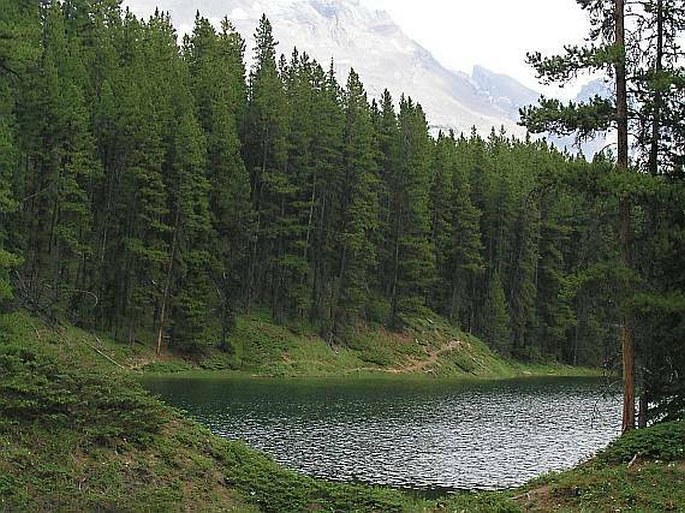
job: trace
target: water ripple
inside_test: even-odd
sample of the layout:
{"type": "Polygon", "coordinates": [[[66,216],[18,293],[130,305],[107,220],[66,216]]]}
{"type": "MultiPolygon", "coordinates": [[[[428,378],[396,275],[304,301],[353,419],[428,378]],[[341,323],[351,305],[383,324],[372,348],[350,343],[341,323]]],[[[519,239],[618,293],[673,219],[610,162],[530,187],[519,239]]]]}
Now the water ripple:
{"type": "Polygon", "coordinates": [[[596,380],[560,379],[475,383],[404,383],[390,380],[349,382],[261,382],[234,380],[204,380],[165,379],[149,381],[146,385],[171,403],[183,408],[217,433],[229,439],[238,439],[270,454],[281,464],[313,476],[342,481],[359,481],[400,487],[426,489],[496,489],[518,485],[544,473],[568,468],[605,446],[618,435],[620,424],[620,403],[617,397],[605,397],[603,383],[596,380]]]}

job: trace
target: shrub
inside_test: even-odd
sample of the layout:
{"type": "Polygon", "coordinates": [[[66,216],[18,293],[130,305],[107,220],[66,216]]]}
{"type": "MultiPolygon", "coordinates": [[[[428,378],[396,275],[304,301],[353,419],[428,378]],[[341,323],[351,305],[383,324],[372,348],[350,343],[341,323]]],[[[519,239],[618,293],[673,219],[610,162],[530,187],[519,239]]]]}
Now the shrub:
{"type": "Polygon", "coordinates": [[[92,443],[105,444],[123,441],[146,442],[152,434],[157,432],[161,424],[159,403],[145,394],[137,383],[118,375],[106,376],[58,361],[57,358],[30,346],[26,347],[13,344],[2,344],[0,348],[0,410],[7,422],[35,421],[47,427],[67,427],[75,429],[84,434],[92,443]]]}
{"type": "Polygon", "coordinates": [[[603,452],[599,456],[600,460],[609,463],[622,463],[629,462],[637,453],[646,458],[670,461],[685,459],[685,421],[660,424],[644,429],[634,430],[624,435],[613,443],[603,452]]]}

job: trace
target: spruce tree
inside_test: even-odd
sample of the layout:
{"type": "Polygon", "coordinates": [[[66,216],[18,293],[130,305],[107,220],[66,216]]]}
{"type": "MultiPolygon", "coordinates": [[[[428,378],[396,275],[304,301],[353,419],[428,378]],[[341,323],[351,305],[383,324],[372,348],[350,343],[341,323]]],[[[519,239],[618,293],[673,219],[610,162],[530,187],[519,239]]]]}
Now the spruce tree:
{"type": "Polygon", "coordinates": [[[344,174],[340,199],[341,213],[337,249],[338,257],[331,316],[333,337],[343,336],[356,320],[360,319],[371,294],[369,285],[371,271],[376,262],[375,248],[373,244],[373,233],[378,227],[377,173],[375,160],[373,127],[367,97],[357,74],[351,70],[343,97],[345,124],[343,135],[343,168],[344,174]]]}
{"type": "Polygon", "coordinates": [[[434,278],[435,264],[432,257],[429,238],[430,234],[429,190],[431,170],[431,142],[424,113],[419,105],[403,97],[400,101],[400,112],[398,118],[400,163],[389,179],[391,200],[391,221],[394,225],[391,243],[395,256],[391,269],[392,281],[390,299],[391,305],[390,324],[400,328],[406,320],[407,316],[424,313],[426,293],[434,278]]]}

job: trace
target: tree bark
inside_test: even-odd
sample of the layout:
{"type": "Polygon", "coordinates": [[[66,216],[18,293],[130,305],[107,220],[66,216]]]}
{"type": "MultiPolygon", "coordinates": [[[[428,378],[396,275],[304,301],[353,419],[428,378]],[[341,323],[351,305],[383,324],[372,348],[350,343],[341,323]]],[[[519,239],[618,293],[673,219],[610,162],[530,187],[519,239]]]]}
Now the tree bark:
{"type": "Polygon", "coordinates": [[[638,427],[643,428],[647,427],[647,416],[649,400],[647,393],[644,389],[640,395],[639,402],[638,427]]]}
{"type": "MultiPolygon", "coordinates": [[[[658,170],[659,142],[661,123],[662,95],[659,84],[654,94],[654,110],[652,118],[652,127],[651,142],[649,158],[649,172],[653,175],[658,175],[658,170]]],[[[663,13],[663,0],[657,0],[656,40],[656,53],[654,69],[657,79],[660,79],[661,73],[663,69],[664,38],[663,13]]]]}
{"type": "MultiPolygon", "coordinates": [[[[615,46],[621,53],[615,64],[616,86],[616,106],[618,141],[618,157],[617,162],[618,170],[622,172],[628,172],[629,157],[628,136],[628,120],[625,45],[625,0],[615,0],[615,46]]],[[[623,372],[623,406],[622,425],[623,433],[633,429],[635,425],[634,357],[634,346],[632,328],[627,312],[623,312],[620,333],[622,350],[623,372]]],[[[624,197],[619,200],[619,233],[622,265],[627,269],[631,266],[630,250],[631,218],[631,207],[629,198],[624,197]]]]}
{"type": "Polygon", "coordinates": [[[161,354],[163,335],[166,319],[166,312],[171,283],[173,272],[173,268],[177,247],[177,243],[180,220],[180,207],[178,207],[175,223],[173,239],[172,243],[172,247],[163,294],[158,327],[156,347],[156,353],[158,356],[161,354]]]}

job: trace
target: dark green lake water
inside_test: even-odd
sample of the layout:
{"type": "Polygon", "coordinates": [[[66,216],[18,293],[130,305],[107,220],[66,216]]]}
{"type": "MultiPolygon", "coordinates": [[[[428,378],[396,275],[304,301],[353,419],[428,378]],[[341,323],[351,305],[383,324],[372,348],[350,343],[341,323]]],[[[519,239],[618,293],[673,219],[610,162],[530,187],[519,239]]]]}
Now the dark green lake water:
{"type": "Polygon", "coordinates": [[[401,381],[391,378],[338,380],[287,380],[158,378],[146,380],[146,386],[171,404],[180,407],[221,436],[241,440],[272,455],[280,464],[311,475],[334,480],[355,481],[426,490],[493,489],[514,486],[549,471],[569,468],[608,444],[620,432],[620,401],[616,395],[607,396],[606,383],[595,379],[535,379],[477,382],[445,382],[426,380],[401,381]]]}

